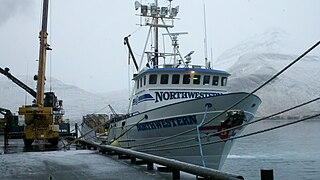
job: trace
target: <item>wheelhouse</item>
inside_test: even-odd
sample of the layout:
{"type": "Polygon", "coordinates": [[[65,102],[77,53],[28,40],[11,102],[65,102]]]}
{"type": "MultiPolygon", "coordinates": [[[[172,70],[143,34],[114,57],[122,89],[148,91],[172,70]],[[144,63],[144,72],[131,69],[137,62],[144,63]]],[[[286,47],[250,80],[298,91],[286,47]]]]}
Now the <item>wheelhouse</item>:
{"type": "Polygon", "coordinates": [[[154,88],[161,89],[196,89],[207,90],[226,91],[227,79],[230,74],[224,71],[210,69],[194,68],[155,68],[151,69],[147,69],[136,75],[133,79],[135,82],[135,94],[139,94],[139,93],[148,89],[156,89],[154,88]]]}

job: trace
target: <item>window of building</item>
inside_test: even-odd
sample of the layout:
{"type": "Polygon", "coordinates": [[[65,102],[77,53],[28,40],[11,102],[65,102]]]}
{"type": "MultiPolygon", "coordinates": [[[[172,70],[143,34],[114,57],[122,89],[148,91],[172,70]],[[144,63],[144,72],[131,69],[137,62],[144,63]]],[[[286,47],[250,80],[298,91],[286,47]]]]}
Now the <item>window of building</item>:
{"type": "Polygon", "coordinates": [[[156,84],[157,82],[157,75],[156,74],[152,74],[150,75],[149,76],[149,84],[156,84]]]}
{"type": "Polygon", "coordinates": [[[189,74],[185,74],[183,77],[183,84],[189,84],[190,82],[190,75],[189,74]]]}
{"type": "Polygon", "coordinates": [[[213,78],[212,85],[217,86],[218,86],[219,78],[219,76],[213,76],[213,78]]]}
{"type": "Polygon", "coordinates": [[[222,77],[221,80],[221,86],[226,86],[227,84],[227,77],[222,77]]]}
{"type": "Polygon", "coordinates": [[[210,76],[206,75],[205,74],[203,81],[203,85],[207,85],[210,84],[210,76]]]}
{"type": "Polygon", "coordinates": [[[196,85],[200,84],[201,76],[202,75],[194,75],[193,80],[193,84],[198,84],[196,85]]]}
{"type": "Polygon", "coordinates": [[[163,74],[161,75],[160,84],[168,84],[169,75],[167,74],[163,74]]]}
{"type": "Polygon", "coordinates": [[[180,76],[179,74],[173,74],[172,77],[172,84],[179,84],[180,76]]]}

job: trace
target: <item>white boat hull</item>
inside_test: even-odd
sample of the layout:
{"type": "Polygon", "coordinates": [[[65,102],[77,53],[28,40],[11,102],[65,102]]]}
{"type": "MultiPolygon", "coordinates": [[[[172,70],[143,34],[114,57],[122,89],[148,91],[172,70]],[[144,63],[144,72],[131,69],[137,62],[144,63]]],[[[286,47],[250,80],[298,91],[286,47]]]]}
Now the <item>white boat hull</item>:
{"type": "MultiPolygon", "coordinates": [[[[198,99],[194,99],[168,105],[147,111],[110,124],[110,133],[108,138],[110,142],[116,139],[121,147],[127,147],[135,150],[199,165],[203,165],[201,158],[200,149],[198,139],[197,125],[200,124],[205,114],[204,126],[200,128],[200,133],[204,162],[206,167],[220,169],[228,155],[234,141],[230,140],[226,141],[225,138],[237,135],[242,129],[231,131],[226,134],[216,134],[223,128],[220,123],[226,119],[226,113],[218,116],[220,114],[243,98],[249,93],[229,93],[218,96],[198,99]],[[192,129],[193,130],[179,136],[178,134],[192,129]],[[219,143],[213,143],[206,145],[204,143],[222,141],[219,143]],[[206,103],[213,106],[206,109],[206,103]],[[170,138],[164,140],[164,138],[170,138]]],[[[251,95],[230,110],[243,110],[247,121],[248,122],[252,120],[257,109],[262,102],[256,95],[251,95]]]]}

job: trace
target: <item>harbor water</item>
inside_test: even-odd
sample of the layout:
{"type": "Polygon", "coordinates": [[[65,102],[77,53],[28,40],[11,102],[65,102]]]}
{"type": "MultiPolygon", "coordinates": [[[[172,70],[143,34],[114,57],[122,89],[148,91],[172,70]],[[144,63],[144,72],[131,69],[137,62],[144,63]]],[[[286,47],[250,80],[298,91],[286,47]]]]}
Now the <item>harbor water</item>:
{"type": "MultiPolygon", "coordinates": [[[[260,169],[273,169],[274,177],[275,179],[306,180],[316,180],[320,179],[320,119],[313,119],[282,128],[256,135],[247,137],[241,139],[237,139],[222,169],[224,171],[241,175],[247,180],[253,180],[260,179],[260,169]]],[[[294,121],[295,120],[266,120],[247,127],[242,134],[249,133],[264,129],[269,128],[294,121]]]]}

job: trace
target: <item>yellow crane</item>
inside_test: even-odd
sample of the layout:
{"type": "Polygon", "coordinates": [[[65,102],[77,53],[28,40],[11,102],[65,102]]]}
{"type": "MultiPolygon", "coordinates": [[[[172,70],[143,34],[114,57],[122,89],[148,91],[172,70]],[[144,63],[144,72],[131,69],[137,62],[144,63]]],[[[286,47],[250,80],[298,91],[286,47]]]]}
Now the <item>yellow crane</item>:
{"type": "MultiPolygon", "coordinates": [[[[28,106],[23,106],[19,108],[19,115],[23,115],[25,120],[24,135],[25,133],[24,142],[25,146],[30,146],[34,140],[38,139],[42,139],[47,140],[53,145],[57,145],[59,141],[59,125],[54,119],[53,106],[45,106],[44,99],[44,86],[45,80],[46,58],[46,51],[51,50],[47,41],[47,35],[48,37],[47,28],[48,10],[49,0],[44,0],[43,3],[42,28],[41,29],[39,38],[40,38],[39,63],[37,79],[37,90],[36,103],[32,105],[28,106]]],[[[50,101],[54,99],[49,100],[50,101]]]]}

